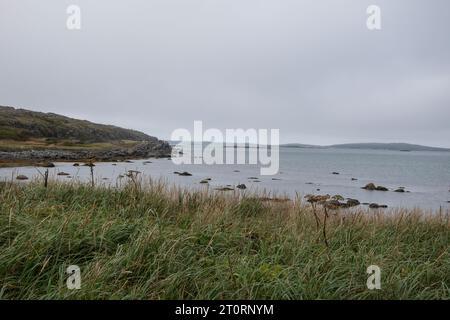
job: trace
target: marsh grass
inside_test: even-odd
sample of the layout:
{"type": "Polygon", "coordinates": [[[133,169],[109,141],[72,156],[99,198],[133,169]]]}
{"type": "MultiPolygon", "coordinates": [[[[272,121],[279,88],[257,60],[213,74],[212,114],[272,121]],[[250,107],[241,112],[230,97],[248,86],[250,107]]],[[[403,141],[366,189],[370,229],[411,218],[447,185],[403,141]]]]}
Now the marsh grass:
{"type": "MultiPolygon", "coordinates": [[[[300,197],[291,201],[268,201],[251,194],[189,191],[152,181],[133,181],[119,188],[97,185],[93,189],[89,184],[49,182],[48,189],[39,182],[23,184],[5,182],[0,184],[0,298],[5,299],[450,299],[450,225],[448,213],[432,214],[414,210],[383,211],[359,209],[327,212],[327,247],[310,206],[302,202],[300,197]],[[67,290],[65,269],[70,265],[78,265],[81,269],[82,282],[80,290],[67,290]],[[381,267],[381,290],[368,290],[366,268],[374,264],[381,267]]],[[[323,213],[317,208],[318,223],[323,223],[323,213]]]]}

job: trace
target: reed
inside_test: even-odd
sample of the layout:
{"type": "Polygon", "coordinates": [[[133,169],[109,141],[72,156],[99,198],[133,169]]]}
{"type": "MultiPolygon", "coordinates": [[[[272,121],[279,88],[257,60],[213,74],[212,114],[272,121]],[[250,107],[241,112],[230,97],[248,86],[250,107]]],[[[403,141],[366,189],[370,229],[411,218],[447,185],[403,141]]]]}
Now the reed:
{"type": "Polygon", "coordinates": [[[5,299],[450,299],[450,225],[448,212],[432,213],[419,210],[371,210],[362,208],[330,210],[325,214],[319,206],[313,209],[299,197],[290,201],[239,191],[234,192],[190,191],[156,181],[134,179],[115,187],[100,184],[60,183],[50,180],[46,189],[41,181],[24,184],[6,182],[0,183],[0,298],[5,299]],[[77,264],[81,269],[81,290],[69,290],[66,286],[66,267],[77,264]],[[367,290],[368,265],[378,265],[381,269],[381,290],[367,290]]]}

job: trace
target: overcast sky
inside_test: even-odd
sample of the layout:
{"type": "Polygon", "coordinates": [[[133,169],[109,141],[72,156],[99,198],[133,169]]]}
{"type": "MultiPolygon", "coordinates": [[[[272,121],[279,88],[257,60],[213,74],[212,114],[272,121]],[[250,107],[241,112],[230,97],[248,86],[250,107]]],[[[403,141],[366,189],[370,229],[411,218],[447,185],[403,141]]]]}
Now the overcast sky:
{"type": "Polygon", "coordinates": [[[163,139],[169,139],[173,130],[179,128],[193,129],[193,120],[202,120],[207,128],[280,128],[281,143],[292,142],[322,144],[357,142],[405,142],[450,147],[450,0],[307,0],[53,0],[0,0],[0,104],[60,114],[140,130],[163,139]],[[381,8],[382,30],[369,31],[366,26],[366,8],[374,3],[381,8]],[[81,9],[81,30],[70,31],[66,28],[67,6],[76,3],[81,9]]]}

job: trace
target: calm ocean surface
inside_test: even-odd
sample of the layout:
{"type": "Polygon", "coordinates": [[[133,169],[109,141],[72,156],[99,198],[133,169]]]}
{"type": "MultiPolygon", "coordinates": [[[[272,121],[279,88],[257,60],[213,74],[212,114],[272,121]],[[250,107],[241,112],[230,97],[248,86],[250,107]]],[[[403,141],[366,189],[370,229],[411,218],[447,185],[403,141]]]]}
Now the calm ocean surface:
{"type": "MultiPolygon", "coordinates": [[[[133,163],[120,162],[116,163],[97,163],[94,172],[98,182],[113,185],[128,178],[117,178],[130,170],[142,171],[142,176],[162,179],[168,183],[193,188],[209,188],[199,182],[205,178],[211,178],[209,189],[219,187],[244,183],[248,188],[245,192],[265,191],[277,196],[286,195],[292,198],[297,192],[302,195],[310,193],[321,194],[339,194],[344,197],[354,198],[362,202],[384,204],[393,207],[419,208],[437,210],[441,207],[447,210],[450,206],[450,152],[430,152],[414,151],[410,152],[370,150],[322,149],[280,148],[280,173],[273,176],[259,176],[260,171],[258,165],[176,165],[167,159],[149,159],[150,163],[144,164],[144,160],[133,160],[133,163]],[[389,192],[367,191],[360,188],[371,182],[390,188],[389,192]],[[189,171],[193,176],[176,176],[173,171],[189,171]],[[392,191],[402,186],[410,193],[397,193],[392,191]],[[251,181],[248,177],[258,177],[260,182],[251,181]],[[331,174],[338,171],[339,175],[331,174]]],[[[55,163],[57,167],[49,169],[51,177],[64,181],[76,180],[87,181],[91,178],[89,167],[73,167],[73,163],[55,163]],[[59,171],[71,174],[71,178],[56,175],[59,171]]],[[[18,168],[0,168],[0,179],[9,180],[20,174],[30,177],[40,177],[35,167],[20,167],[18,168]]]]}

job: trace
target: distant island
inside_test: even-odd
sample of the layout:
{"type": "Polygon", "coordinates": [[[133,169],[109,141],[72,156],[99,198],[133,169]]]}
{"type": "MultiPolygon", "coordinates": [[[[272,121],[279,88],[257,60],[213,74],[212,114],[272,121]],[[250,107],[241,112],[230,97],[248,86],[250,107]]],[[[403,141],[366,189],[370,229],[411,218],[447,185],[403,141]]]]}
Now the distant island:
{"type": "Polygon", "coordinates": [[[279,147],[294,148],[309,148],[332,149],[330,148],[339,149],[357,149],[378,150],[382,150],[401,151],[405,152],[412,151],[444,151],[449,152],[450,150],[449,148],[443,148],[426,146],[413,144],[403,143],[360,143],[344,144],[340,144],[324,146],[313,145],[303,144],[292,143],[288,144],[283,144],[279,147]]]}
{"type": "Polygon", "coordinates": [[[0,106],[0,164],[21,164],[33,163],[37,161],[86,161],[90,160],[103,161],[122,160],[130,158],[165,157],[169,157],[171,153],[171,146],[166,142],[138,131],[121,128],[116,126],[93,123],[89,121],[75,119],[52,113],[37,112],[24,109],[17,109],[12,107],[0,106]]]}

